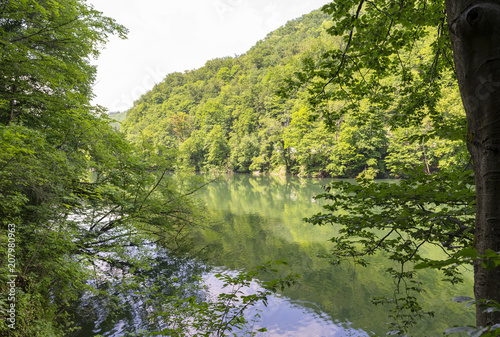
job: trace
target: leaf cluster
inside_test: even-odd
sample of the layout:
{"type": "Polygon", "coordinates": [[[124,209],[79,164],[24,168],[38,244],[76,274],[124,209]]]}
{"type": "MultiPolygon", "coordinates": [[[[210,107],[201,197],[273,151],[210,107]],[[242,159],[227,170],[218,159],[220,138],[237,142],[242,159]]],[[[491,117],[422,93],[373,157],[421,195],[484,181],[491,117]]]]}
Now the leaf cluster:
{"type": "Polygon", "coordinates": [[[333,182],[328,188],[329,192],[316,197],[329,203],[323,206],[327,213],[318,214],[304,220],[314,225],[341,224],[338,236],[331,240],[335,243],[334,257],[340,260],[345,257],[356,257],[357,263],[366,264],[365,256],[373,255],[378,251],[385,251],[390,259],[403,263],[420,261],[424,258],[418,253],[418,248],[424,244],[439,245],[443,250],[462,248],[471,243],[473,235],[474,201],[474,192],[471,172],[443,172],[433,175],[420,174],[392,183],[380,183],[367,179],[358,179],[358,184],[352,184],[346,181],[333,182]]]}
{"type": "Polygon", "coordinates": [[[448,85],[442,81],[445,74],[453,70],[450,44],[445,20],[444,1],[424,1],[416,0],[396,2],[383,0],[375,1],[334,1],[321,9],[332,17],[332,25],[327,31],[332,35],[342,38],[343,44],[323,54],[319,63],[307,58],[304,62],[303,69],[295,73],[295,78],[286,80],[287,86],[280,91],[285,97],[292,91],[305,86],[310,94],[309,101],[313,106],[324,107],[328,101],[341,101],[346,103],[341,109],[332,111],[321,109],[321,113],[331,127],[335,127],[335,122],[351,111],[359,110],[361,100],[368,99],[372,107],[390,112],[388,121],[389,125],[409,126],[419,122],[428,115],[437,123],[442,118],[437,109],[437,104],[441,97],[442,88],[448,85]]]}
{"type": "MultiPolygon", "coordinates": [[[[335,265],[346,259],[353,259],[355,263],[365,266],[369,263],[369,257],[378,254],[383,254],[394,267],[389,267],[386,272],[393,277],[395,284],[394,297],[374,299],[374,304],[389,304],[393,306],[392,312],[389,316],[392,331],[398,334],[405,333],[422,318],[433,313],[424,310],[416,295],[426,291],[417,277],[419,269],[432,267],[441,270],[446,281],[453,283],[463,282],[461,264],[469,264],[473,261],[464,255],[472,244],[474,239],[475,199],[474,181],[471,171],[456,172],[443,170],[432,175],[417,173],[392,183],[376,182],[367,178],[358,178],[355,184],[345,181],[335,181],[325,188],[327,192],[316,197],[326,203],[323,207],[325,211],[304,220],[312,225],[331,225],[338,229],[338,234],[331,238],[333,245],[332,250],[326,257],[335,265]],[[438,254],[429,254],[431,247],[438,247],[438,254]],[[439,250],[447,260],[440,260],[439,250]]],[[[485,263],[493,263],[489,257],[485,257],[485,263]]]]}

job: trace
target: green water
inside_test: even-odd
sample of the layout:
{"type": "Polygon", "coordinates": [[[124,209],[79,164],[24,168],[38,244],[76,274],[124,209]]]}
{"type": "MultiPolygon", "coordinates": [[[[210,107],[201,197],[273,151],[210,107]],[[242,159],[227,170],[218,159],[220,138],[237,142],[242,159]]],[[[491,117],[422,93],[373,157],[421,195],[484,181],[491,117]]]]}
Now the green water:
{"type": "MultiPolygon", "coordinates": [[[[331,179],[306,179],[288,176],[270,176],[230,175],[204,189],[199,195],[206,203],[214,223],[197,232],[195,238],[195,248],[204,252],[203,256],[209,265],[235,270],[248,269],[268,260],[285,259],[289,264],[290,272],[302,274],[298,285],[282,293],[283,305],[274,307],[274,311],[283,311],[282,315],[271,314],[281,327],[292,326],[298,320],[296,310],[306,317],[321,317],[322,324],[335,324],[348,327],[353,335],[385,335],[390,307],[372,305],[369,300],[373,297],[392,296],[394,289],[393,281],[384,271],[390,266],[383,256],[374,257],[367,268],[345,263],[334,267],[319,256],[327,252],[330,246],[328,239],[335,235],[335,227],[316,227],[305,223],[303,219],[319,212],[322,206],[312,198],[323,191],[320,185],[327,185],[331,179]],[[287,314],[291,307],[295,308],[294,314],[287,314]],[[365,331],[359,334],[354,331],[365,331]]],[[[427,271],[418,275],[428,292],[422,299],[424,309],[435,311],[435,319],[426,319],[413,329],[411,336],[439,336],[446,329],[455,325],[474,324],[473,310],[451,301],[454,296],[472,296],[472,274],[467,272],[466,283],[454,286],[442,281],[439,272],[427,271]]],[[[293,336],[316,336],[291,330],[280,335],[293,336]]],[[[322,334],[326,336],[349,336],[345,329],[337,334],[322,334]]],[[[429,249],[429,254],[435,253],[429,249]]]]}

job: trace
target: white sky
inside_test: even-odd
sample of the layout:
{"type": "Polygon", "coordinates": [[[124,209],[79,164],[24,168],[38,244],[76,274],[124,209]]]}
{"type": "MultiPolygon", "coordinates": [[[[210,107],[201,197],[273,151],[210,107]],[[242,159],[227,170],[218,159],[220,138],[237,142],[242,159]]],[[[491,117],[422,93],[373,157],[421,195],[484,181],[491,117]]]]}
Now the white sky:
{"type": "Polygon", "coordinates": [[[98,10],[115,19],[130,30],[127,41],[113,37],[106,46],[98,60],[93,62],[98,66],[97,80],[94,89],[96,96],[94,103],[108,108],[111,112],[124,111],[131,107],[134,101],[163,79],[167,74],[178,71],[182,72],[202,67],[206,61],[219,57],[240,55],[245,53],[259,40],[288,21],[319,8],[330,1],[326,0],[86,0],[98,10]]]}

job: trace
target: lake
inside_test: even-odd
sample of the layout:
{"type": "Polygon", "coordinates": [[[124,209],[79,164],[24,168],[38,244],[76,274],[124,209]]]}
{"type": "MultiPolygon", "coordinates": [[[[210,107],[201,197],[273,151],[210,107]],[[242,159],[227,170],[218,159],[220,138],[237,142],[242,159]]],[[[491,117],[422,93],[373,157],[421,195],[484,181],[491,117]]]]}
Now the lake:
{"type": "MultiPolygon", "coordinates": [[[[382,336],[386,334],[389,310],[388,306],[375,306],[369,301],[373,297],[392,296],[395,288],[393,281],[384,271],[391,265],[383,256],[375,256],[368,267],[357,266],[348,262],[333,266],[322,255],[327,253],[331,245],[328,240],[335,234],[336,228],[313,226],[304,222],[302,218],[311,216],[321,211],[321,204],[313,197],[323,192],[322,185],[328,185],[331,179],[302,178],[290,176],[257,176],[233,174],[209,185],[197,194],[206,203],[210,220],[193,233],[193,251],[198,252],[196,260],[180,260],[170,257],[164,252],[156,255],[157,265],[154,272],[181,275],[188,279],[193,273],[202,275],[211,293],[217,294],[222,283],[214,277],[215,272],[222,271],[233,273],[239,270],[247,270],[269,260],[285,259],[288,263],[287,272],[301,274],[298,284],[272,297],[267,307],[259,306],[261,318],[256,327],[266,327],[268,331],[257,336],[382,336]]],[[[433,270],[419,273],[418,278],[428,291],[421,300],[425,310],[435,311],[435,318],[424,319],[412,332],[412,336],[439,336],[446,329],[456,325],[474,324],[474,311],[450,300],[455,296],[472,296],[472,272],[466,273],[465,283],[453,286],[441,280],[441,275],[433,270]]],[[[129,310],[121,316],[109,321],[101,317],[98,322],[88,323],[78,336],[89,336],[90,331],[107,336],[122,336],[127,332],[149,327],[144,321],[145,314],[138,313],[137,303],[128,303],[129,310]]],[[[257,280],[251,287],[260,287],[257,280]]]]}
{"type": "MultiPolygon", "coordinates": [[[[388,307],[370,304],[371,297],[392,296],[394,289],[394,282],[385,272],[389,262],[381,256],[373,257],[369,268],[346,263],[334,266],[320,256],[325,254],[331,246],[328,240],[335,234],[335,228],[314,226],[304,222],[302,218],[311,216],[321,211],[321,206],[313,197],[324,192],[321,185],[328,185],[332,179],[313,179],[288,176],[257,176],[235,174],[207,187],[200,195],[206,202],[215,219],[220,219],[219,224],[200,232],[196,241],[199,247],[206,246],[210,248],[206,258],[210,265],[233,269],[248,269],[267,260],[284,259],[289,263],[291,271],[302,275],[298,285],[282,293],[281,301],[286,303],[280,308],[272,308],[267,315],[272,315],[274,320],[266,320],[266,311],[262,314],[269,330],[270,324],[282,333],[275,336],[304,336],[297,324],[297,311],[303,312],[303,322],[309,322],[308,331],[321,331],[310,336],[354,336],[370,334],[386,335],[388,307]]],[[[441,335],[444,330],[454,325],[474,324],[473,310],[467,310],[461,305],[450,300],[455,296],[472,296],[472,274],[468,273],[465,284],[454,286],[442,281],[441,275],[434,271],[425,271],[419,278],[429,290],[423,300],[425,309],[435,311],[437,317],[425,321],[414,330],[417,336],[441,335]]]]}

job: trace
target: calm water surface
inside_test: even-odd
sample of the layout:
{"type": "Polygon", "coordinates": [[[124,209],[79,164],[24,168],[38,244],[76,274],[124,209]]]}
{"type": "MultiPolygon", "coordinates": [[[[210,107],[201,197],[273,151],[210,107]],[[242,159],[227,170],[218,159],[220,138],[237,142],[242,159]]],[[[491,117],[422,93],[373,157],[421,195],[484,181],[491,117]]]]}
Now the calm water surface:
{"type": "MultiPolygon", "coordinates": [[[[321,205],[313,197],[323,192],[322,185],[327,185],[332,179],[306,179],[288,176],[269,176],[229,175],[203,189],[197,196],[207,204],[210,221],[193,234],[194,250],[200,252],[197,260],[181,260],[172,258],[164,251],[156,252],[154,268],[150,273],[152,278],[172,275],[187,280],[194,275],[202,275],[212,295],[219,294],[223,283],[213,276],[217,272],[234,273],[239,270],[248,270],[269,260],[285,259],[289,264],[285,272],[298,273],[301,277],[298,284],[270,298],[268,306],[257,306],[261,319],[255,323],[255,330],[265,326],[269,332],[257,334],[264,337],[279,336],[386,336],[389,307],[375,306],[369,302],[372,297],[393,296],[394,282],[384,272],[390,265],[383,256],[374,257],[369,267],[355,266],[348,262],[333,266],[325,258],[319,257],[327,253],[331,245],[328,240],[335,234],[336,228],[311,226],[302,220],[321,211],[321,205]]],[[[449,286],[436,271],[426,271],[417,277],[429,291],[422,299],[423,309],[435,311],[435,319],[426,319],[412,331],[411,336],[439,336],[446,329],[456,325],[474,324],[473,311],[451,301],[456,296],[471,296],[472,286],[471,274],[467,275],[465,283],[457,286],[449,286]]],[[[149,329],[143,303],[131,294],[124,291],[121,295],[124,313],[118,317],[107,318],[106,314],[98,311],[93,321],[82,324],[83,328],[76,336],[93,336],[98,333],[104,336],[122,336],[144,329],[149,329]]],[[[270,276],[253,283],[249,291],[259,289],[259,281],[271,280],[270,276]]],[[[94,299],[85,304],[90,307],[97,305],[94,299]]],[[[435,254],[430,249],[428,254],[435,254]]]]}
{"type": "MultiPolygon", "coordinates": [[[[367,268],[345,263],[335,266],[329,264],[327,260],[318,256],[325,254],[331,246],[328,240],[335,234],[336,228],[312,226],[302,220],[321,211],[321,206],[314,196],[324,192],[321,186],[329,183],[332,179],[307,179],[289,176],[269,176],[232,175],[208,186],[200,195],[206,202],[216,224],[198,232],[195,242],[199,249],[205,248],[207,261],[210,265],[233,270],[248,269],[268,260],[285,259],[289,264],[290,272],[302,274],[298,285],[280,294],[268,308],[262,308],[262,325],[268,328],[267,336],[383,336],[387,331],[387,318],[389,307],[372,305],[369,300],[373,297],[392,296],[394,289],[394,282],[384,271],[390,266],[383,256],[374,257],[367,268]]],[[[439,272],[427,271],[420,274],[418,278],[429,291],[422,299],[425,310],[433,310],[437,317],[425,321],[413,330],[414,336],[437,336],[453,325],[474,324],[473,310],[467,310],[461,305],[451,301],[453,297],[462,295],[471,296],[472,286],[471,274],[467,274],[465,284],[454,286],[442,281],[439,272]]],[[[436,252],[428,250],[431,255],[436,252]]]]}

